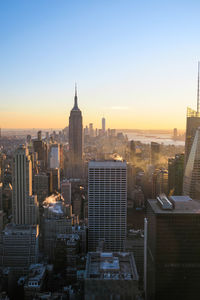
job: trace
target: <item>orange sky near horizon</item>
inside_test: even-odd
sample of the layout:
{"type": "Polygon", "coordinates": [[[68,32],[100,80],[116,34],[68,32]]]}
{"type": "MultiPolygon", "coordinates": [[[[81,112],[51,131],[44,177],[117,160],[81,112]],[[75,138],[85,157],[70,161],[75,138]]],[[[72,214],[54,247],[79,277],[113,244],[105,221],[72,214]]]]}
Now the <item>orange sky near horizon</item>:
{"type": "MultiPolygon", "coordinates": [[[[104,116],[106,119],[106,128],[127,129],[164,129],[168,130],[176,127],[180,130],[185,130],[186,118],[182,120],[176,120],[175,116],[170,115],[170,120],[162,115],[164,114],[158,114],[155,118],[155,115],[148,114],[147,112],[141,115],[137,115],[126,109],[123,110],[117,109],[112,111],[112,115],[108,115],[108,113],[104,116]]],[[[15,129],[26,128],[63,128],[68,126],[69,120],[69,115],[70,111],[57,111],[54,113],[50,112],[46,113],[42,112],[41,113],[21,112],[0,112],[0,124],[1,128],[11,128],[15,129]]],[[[103,115],[98,112],[89,111],[88,113],[82,112],[83,118],[83,125],[84,127],[90,123],[93,123],[94,128],[101,128],[101,119],[103,115]]]]}

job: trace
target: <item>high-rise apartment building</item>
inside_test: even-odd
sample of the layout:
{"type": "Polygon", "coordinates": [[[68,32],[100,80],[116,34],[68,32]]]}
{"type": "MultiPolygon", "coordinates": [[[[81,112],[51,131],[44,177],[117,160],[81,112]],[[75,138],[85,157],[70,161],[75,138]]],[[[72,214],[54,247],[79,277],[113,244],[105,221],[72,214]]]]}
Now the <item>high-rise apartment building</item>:
{"type": "Polygon", "coordinates": [[[126,162],[122,161],[89,161],[89,167],[88,198],[88,245],[89,251],[95,251],[99,243],[103,241],[107,250],[112,251],[122,251],[124,247],[124,241],[126,237],[127,215],[127,169],[126,162]]]}
{"type": "Polygon", "coordinates": [[[200,216],[200,203],[187,196],[172,196],[169,198],[163,195],[154,200],[148,200],[147,207],[147,218],[145,224],[145,285],[146,299],[151,300],[175,300],[179,299],[183,300],[198,299],[199,295],[200,267],[200,216]]]}
{"type": "Polygon", "coordinates": [[[75,88],[74,106],[71,111],[69,119],[69,146],[70,162],[70,166],[72,170],[71,173],[71,177],[77,177],[80,170],[79,167],[81,166],[82,162],[83,142],[83,137],[82,130],[83,132],[82,121],[82,115],[81,111],[78,107],[78,102],[77,91],[75,88]]]}
{"type": "Polygon", "coordinates": [[[22,145],[16,149],[13,160],[13,174],[12,178],[13,182],[12,208],[13,212],[13,220],[15,224],[36,224],[37,216],[37,208],[38,210],[37,201],[37,196],[32,194],[32,163],[29,154],[28,148],[22,145]]]}
{"type": "Polygon", "coordinates": [[[188,157],[187,163],[185,167],[185,169],[183,181],[183,195],[188,195],[193,198],[197,199],[199,195],[199,192],[197,196],[197,191],[198,187],[200,184],[200,129],[199,127],[196,131],[195,137],[193,141],[192,147],[190,153],[188,157]]]}

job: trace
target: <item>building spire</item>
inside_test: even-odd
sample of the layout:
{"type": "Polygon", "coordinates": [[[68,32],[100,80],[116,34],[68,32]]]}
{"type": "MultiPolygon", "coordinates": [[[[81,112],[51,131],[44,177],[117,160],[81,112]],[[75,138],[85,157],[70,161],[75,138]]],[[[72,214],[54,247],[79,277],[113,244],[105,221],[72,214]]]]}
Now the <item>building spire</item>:
{"type": "Polygon", "coordinates": [[[75,92],[74,101],[74,105],[73,110],[78,110],[78,103],[77,90],[77,85],[75,82],[75,92]]]}
{"type": "Polygon", "coordinates": [[[200,104],[199,97],[200,96],[199,93],[199,89],[200,85],[199,87],[200,73],[199,75],[200,69],[200,62],[198,62],[198,75],[197,90],[197,116],[199,116],[199,110],[200,106],[199,108],[200,104]]]}

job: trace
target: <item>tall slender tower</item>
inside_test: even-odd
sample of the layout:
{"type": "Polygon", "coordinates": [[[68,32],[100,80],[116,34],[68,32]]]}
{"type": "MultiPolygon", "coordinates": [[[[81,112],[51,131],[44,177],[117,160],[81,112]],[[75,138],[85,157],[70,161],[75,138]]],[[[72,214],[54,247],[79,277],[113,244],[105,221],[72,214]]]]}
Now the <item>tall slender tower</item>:
{"type": "Polygon", "coordinates": [[[103,116],[102,121],[102,130],[104,134],[106,130],[106,120],[103,116]]]}
{"type": "Polygon", "coordinates": [[[38,205],[37,200],[37,196],[32,194],[32,163],[29,154],[28,148],[22,145],[16,149],[13,160],[13,188],[12,205],[14,224],[26,224],[32,225],[37,224],[38,205]]]}
{"type": "Polygon", "coordinates": [[[72,169],[72,177],[79,177],[79,168],[82,164],[83,143],[83,136],[82,115],[81,111],[78,106],[77,88],[75,85],[75,89],[74,106],[70,112],[69,123],[69,146],[70,158],[70,162],[72,169]]]}
{"type": "Polygon", "coordinates": [[[200,115],[199,108],[200,110],[199,99],[200,75],[200,64],[198,61],[198,71],[197,90],[197,109],[196,111],[191,109],[192,108],[187,108],[187,119],[186,130],[185,149],[185,166],[186,166],[188,159],[192,146],[195,134],[198,127],[200,127],[200,115]]]}

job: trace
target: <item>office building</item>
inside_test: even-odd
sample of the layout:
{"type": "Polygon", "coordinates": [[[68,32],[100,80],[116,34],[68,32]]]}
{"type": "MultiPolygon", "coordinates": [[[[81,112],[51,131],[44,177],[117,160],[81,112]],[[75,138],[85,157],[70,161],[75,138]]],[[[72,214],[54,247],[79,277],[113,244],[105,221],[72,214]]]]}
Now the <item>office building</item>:
{"type": "Polygon", "coordinates": [[[32,163],[29,154],[28,148],[22,145],[16,149],[13,160],[13,174],[12,178],[13,182],[12,208],[13,212],[13,220],[15,224],[27,224],[34,225],[37,219],[37,212],[38,208],[37,201],[37,196],[32,194],[32,163]]]}
{"type": "Polygon", "coordinates": [[[102,132],[105,133],[106,129],[106,120],[103,116],[102,121],[102,132]]]}
{"type": "Polygon", "coordinates": [[[64,180],[61,184],[61,193],[64,200],[65,204],[71,204],[71,182],[67,181],[69,180],[64,180]]]}
{"type": "Polygon", "coordinates": [[[25,280],[24,289],[24,298],[25,300],[34,299],[34,298],[38,292],[42,291],[42,290],[45,286],[45,281],[47,274],[47,267],[42,264],[31,264],[28,271],[28,274],[25,280]]]}
{"type": "Polygon", "coordinates": [[[89,161],[89,167],[88,198],[88,245],[89,251],[95,251],[100,241],[105,241],[106,249],[110,251],[123,251],[124,245],[124,241],[126,237],[127,215],[127,179],[126,162],[122,161],[89,161]]]}
{"type": "Polygon", "coordinates": [[[3,210],[0,210],[0,233],[1,233],[7,221],[6,215],[3,210]]]}
{"type": "Polygon", "coordinates": [[[178,133],[177,128],[174,128],[173,133],[173,139],[176,140],[178,136],[178,133]]]}
{"type": "Polygon", "coordinates": [[[2,233],[0,248],[1,253],[0,260],[1,266],[8,267],[15,271],[15,275],[19,275],[26,274],[28,270],[30,265],[38,262],[38,247],[39,225],[22,225],[8,224],[5,228],[2,233]]]}
{"type": "Polygon", "coordinates": [[[111,253],[113,252],[89,252],[87,256],[86,268],[85,275],[85,300],[90,300],[107,299],[105,300],[120,299],[133,300],[138,299],[137,297],[139,293],[138,290],[138,275],[133,255],[131,253],[123,252],[111,253]]]}
{"type": "Polygon", "coordinates": [[[60,191],[60,170],[59,168],[57,169],[51,169],[52,177],[52,186],[53,192],[60,191]]]}
{"type": "Polygon", "coordinates": [[[158,194],[163,193],[167,194],[168,192],[168,170],[162,168],[160,169],[155,169],[152,176],[152,198],[158,197],[157,196],[158,194]]]}
{"type": "Polygon", "coordinates": [[[135,261],[137,269],[139,276],[139,278],[142,282],[144,270],[144,234],[143,230],[138,230],[130,229],[127,235],[127,238],[125,244],[125,251],[127,252],[131,252],[134,256],[135,261]]]}
{"type": "Polygon", "coordinates": [[[49,185],[49,176],[45,173],[39,173],[34,176],[34,194],[37,195],[37,198],[40,205],[42,205],[42,204],[46,197],[50,194],[49,185]]]}
{"type": "Polygon", "coordinates": [[[151,300],[175,300],[179,299],[183,300],[198,299],[199,295],[200,267],[200,237],[200,202],[192,199],[187,196],[172,196],[168,198],[164,195],[160,195],[156,200],[147,200],[147,218],[145,222],[145,283],[146,299],[151,300]]]}
{"type": "Polygon", "coordinates": [[[38,164],[41,170],[46,170],[47,166],[48,158],[48,152],[47,145],[42,139],[42,133],[40,130],[38,133],[37,139],[33,141],[33,146],[34,152],[37,152],[38,156],[38,164]]]}
{"type": "Polygon", "coordinates": [[[159,161],[160,153],[160,144],[155,142],[151,142],[151,163],[152,165],[156,165],[159,161]]]}
{"type": "Polygon", "coordinates": [[[3,184],[4,183],[0,182],[0,210],[3,210],[3,184]]]}
{"type": "Polygon", "coordinates": [[[93,123],[90,123],[89,126],[89,135],[90,137],[94,137],[94,132],[93,123]]]}
{"type": "Polygon", "coordinates": [[[49,154],[49,168],[52,169],[60,168],[60,144],[57,144],[55,143],[50,145],[49,154]]]}
{"type": "Polygon", "coordinates": [[[200,121],[199,102],[199,79],[200,81],[199,72],[199,68],[200,66],[198,62],[198,77],[197,96],[197,109],[196,111],[191,109],[192,108],[187,108],[187,115],[186,128],[185,147],[185,168],[190,154],[190,153],[193,142],[196,132],[197,128],[200,127],[200,121]]]}
{"type": "Polygon", "coordinates": [[[187,119],[186,132],[185,149],[185,166],[186,166],[190,153],[192,146],[194,138],[194,137],[196,133],[197,128],[200,127],[200,113],[196,111],[189,108],[187,110],[187,119]]]}
{"type": "Polygon", "coordinates": [[[47,197],[43,205],[44,209],[43,226],[44,251],[45,255],[47,255],[52,261],[54,258],[54,254],[55,244],[57,237],[58,234],[63,234],[72,233],[72,225],[75,225],[77,220],[76,220],[75,216],[71,215],[71,212],[69,216],[68,213],[68,208],[63,201],[60,194],[56,195],[54,195],[47,197]]]}
{"type": "Polygon", "coordinates": [[[193,198],[196,199],[198,198],[197,194],[196,196],[197,188],[200,184],[200,126],[196,131],[195,137],[193,141],[192,147],[190,153],[188,157],[187,163],[185,167],[185,169],[183,181],[183,195],[188,195],[193,198]]]}
{"type": "Polygon", "coordinates": [[[168,193],[171,195],[181,195],[183,190],[183,184],[184,166],[184,154],[182,153],[178,154],[176,154],[174,158],[169,158],[168,161],[168,193]]]}
{"type": "Polygon", "coordinates": [[[69,154],[70,164],[69,162],[70,173],[71,177],[79,178],[81,174],[82,159],[83,151],[83,135],[82,130],[83,132],[82,119],[82,115],[81,111],[78,106],[78,104],[77,89],[75,88],[74,106],[71,111],[69,119],[69,154]]]}

